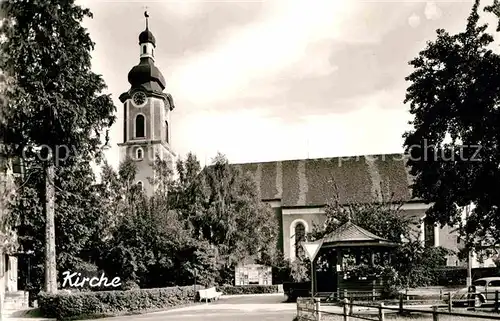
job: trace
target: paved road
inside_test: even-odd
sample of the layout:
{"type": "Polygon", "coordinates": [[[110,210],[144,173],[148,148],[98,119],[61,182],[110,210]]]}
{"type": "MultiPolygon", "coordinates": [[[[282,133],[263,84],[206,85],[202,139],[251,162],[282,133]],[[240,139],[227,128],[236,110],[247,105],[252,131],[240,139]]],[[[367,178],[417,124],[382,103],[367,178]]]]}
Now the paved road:
{"type": "Polygon", "coordinates": [[[285,297],[281,294],[279,295],[266,295],[223,298],[216,302],[207,304],[203,303],[198,305],[161,312],[147,314],[100,319],[103,321],[130,321],[134,320],[153,321],[172,321],[176,320],[189,321],[232,321],[236,320],[241,321],[292,321],[296,313],[296,303],[282,303],[285,297]]]}
{"type": "Polygon", "coordinates": [[[217,305],[222,304],[277,304],[284,303],[285,297],[283,293],[279,294],[261,295],[250,296],[246,295],[245,296],[223,297],[219,300],[213,303],[213,304],[217,305]]]}

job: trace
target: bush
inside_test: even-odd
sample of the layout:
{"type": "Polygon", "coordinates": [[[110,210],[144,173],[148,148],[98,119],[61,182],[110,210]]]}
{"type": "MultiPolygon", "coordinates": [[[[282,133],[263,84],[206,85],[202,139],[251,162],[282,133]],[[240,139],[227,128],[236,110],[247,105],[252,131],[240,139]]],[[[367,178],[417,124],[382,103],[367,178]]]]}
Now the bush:
{"type": "MultiPolygon", "coordinates": [[[[182,305],[194,301],[196,293],[193,286],[179,287],[117,291],[79,292],[73,293],[61,292],[57,294],[39,293],[38,300],[41,313],[45,317],[61,320],[96,317],[101,316],[109,316],[141,311],[156,310],[182,305]]],[[[197,290],[203,287],[197,286],[197,290]]]]}
{"type": "MultiPolygon", "coordinates": [[[[466,267],[444,267],[433,270],[435,280],[434,285],[447,286],[454,286],[463,285],[466,283],[467,269],[466,267]]],[[[496,267],[486,267],[482,268],[472,268],[472,279],[475,280],[479,278],[490,277],[496,276],[500,273],[500,269],[496,267]]]]}
{"type": "Polygon", "coordinates": [[[140,288],[138,284],[136,282],[132,281],[127,281],[123,283],[121,287],[123,291],[124,290],[139,290],[140,288]]]}
{"type": "Polygon", "coordinates": [[[242,285],[238,286],[217,286],[217,291],[221,292],[226,295],[247,294],[255,294],[274,293],[278,293],[278,285],[242,285]]]}

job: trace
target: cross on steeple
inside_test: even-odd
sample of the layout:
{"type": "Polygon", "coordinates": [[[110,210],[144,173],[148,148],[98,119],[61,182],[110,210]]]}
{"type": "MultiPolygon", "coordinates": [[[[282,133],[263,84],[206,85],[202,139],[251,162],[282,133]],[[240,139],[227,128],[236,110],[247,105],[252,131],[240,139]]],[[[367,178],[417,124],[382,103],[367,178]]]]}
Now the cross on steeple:
{"type": "Polygon", "coordinates": [[[144,7],[145,9],[144,15],[146,19],[146,30],[148,30],[148,21],[149,15],[147,9],[148,7],[146,6],[144,7]]]}

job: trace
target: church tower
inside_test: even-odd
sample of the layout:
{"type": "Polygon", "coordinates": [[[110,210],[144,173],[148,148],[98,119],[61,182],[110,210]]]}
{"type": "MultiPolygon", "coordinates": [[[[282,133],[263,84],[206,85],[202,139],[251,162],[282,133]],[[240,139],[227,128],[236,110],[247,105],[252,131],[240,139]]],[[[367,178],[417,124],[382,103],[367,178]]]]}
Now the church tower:
{"type": "Polygon", "coordinates": [[[128,81],[131,86],[128,91],[120,95],[120,100],[123,104],[124,112],[123,143],[119,144],[121,153],[121,160],[124,160],[127,156],[133,159],[137,166],[136,183],[142,186],[149,196],[153,193],[154,189],[149,180],[154,177],[153,165],[157,155],[173,166],[176,155],[171,147],[171,138],[170,115],[174,107],[172,96],[164,91],[166,84],[163,75],[155,65],[155,58],[156,40],[148,26],[149,15],[145,11],[146,29],[139,36],[140,60],[139,64],[133,67],[128,74],[128,81]]]}

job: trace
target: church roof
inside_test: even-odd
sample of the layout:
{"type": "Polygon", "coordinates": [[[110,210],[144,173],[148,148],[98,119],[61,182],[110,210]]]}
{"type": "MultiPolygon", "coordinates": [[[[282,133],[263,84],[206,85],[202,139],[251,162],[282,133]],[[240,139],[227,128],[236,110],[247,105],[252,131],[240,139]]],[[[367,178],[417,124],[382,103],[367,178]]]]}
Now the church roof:
{"type": "Polygon", "coordinates": [[[405,165],[407,160],[400,154],[383,154],[378,155],[292,160],[238,164],[234,164],[244,172],[248,172],[254,175],[259,191],[261,200],[281,200],[282,207],[314,207],[327,205],[336,194],[342,204],[353,203],[370,203],[390,199],[394,201],[411,201],[411,190],[412,178],[405,165]]]}
{"type": "Polygon", "coordinates": [[[352,241],[361,242],[369,242],[376,241],[389,242],[389,241],[374,234],[356,225],[350,221],[347,222],[323,238],[323,243],[344,242],[354,242],[352,241]]]}

